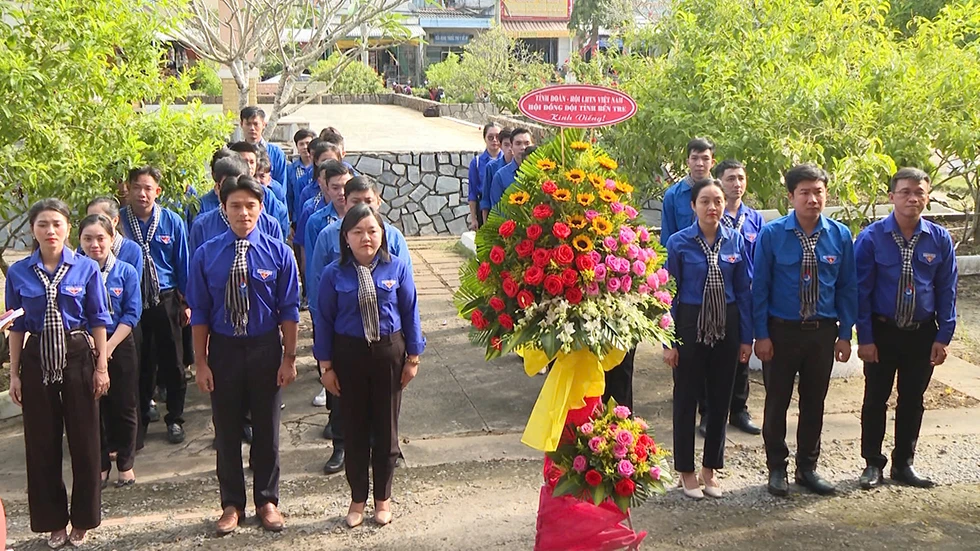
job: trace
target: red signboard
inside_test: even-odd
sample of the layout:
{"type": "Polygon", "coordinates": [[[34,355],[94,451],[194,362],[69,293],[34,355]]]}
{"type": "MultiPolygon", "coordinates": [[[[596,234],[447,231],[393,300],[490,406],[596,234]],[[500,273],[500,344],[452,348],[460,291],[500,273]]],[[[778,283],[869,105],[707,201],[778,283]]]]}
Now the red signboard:
{"type": "Polygon", "coordinates": [[[637,113],[637,104],[630,96],[619,90],[589,85],[558,85],[535,90],[523,96],[518,103],[519,110],[527,117],[547,125],[563,127],[598,127],[614,125],[630,118],[637,113]]]}

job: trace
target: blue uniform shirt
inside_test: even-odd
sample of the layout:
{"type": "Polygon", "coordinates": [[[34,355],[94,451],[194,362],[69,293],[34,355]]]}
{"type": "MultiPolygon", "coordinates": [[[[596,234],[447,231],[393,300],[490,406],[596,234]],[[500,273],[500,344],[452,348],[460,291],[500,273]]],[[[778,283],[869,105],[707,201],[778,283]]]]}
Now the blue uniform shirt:
{"type": "MultiPolygon", "coordinates": [[[[59,285],[58,304],[66,331],[84,328],[89,329],[111,325],[112,320],[107,309],[106,294],[98,264],[90,259],[75,253],[66,247],[62,252],[62,258],[58,268],[66,262],[70,266],[59,285]]],[[[23,307],[25,314],[14,321],[11,330],[17,332],[28,332],[39,335],[42,330],[47,301],[45,287],[33,269],[34,264],[44,268],[39,251],[35,251],[30,256],[15,263],[8,269],[5,292],[6,308],[13,310],[23,307]]],[[[54,277],[53,273],[48,272],[49,277],[54,277]]]]}
{"type": "Polygon", "coordinates": [[[483,188],[483,173],[486,166],[492,161],[502,156],[503,152],[498,152],[497,157],[491,157],[488,151],[485,150],[482,154],[472,159],[469,166],[468,185],[468,200],[471,202],[479,202],[482,196],[483,188]]]}
{"type": "MultiPolygon", "coordinates": [[[[335,334],[361,339],[365,338],[358,297],[358,277],[352,260],[343,264],[336,262],[329,265],[322,274],[318,298],[318,307],[314,315],[314,357],[319,361],[332,361],[335,334]]],[[[376,289],[379,312],[379,335],[384,336],[403,331],[407,355],[421,354],[425,347],[425,339],[422,334],[416,290],[411,270],[407,264],[398,257],[391,257],[390,262],[379,262],[372,273],[376,289]]]]}
{"type": "Polygon", "coordinates": [[[142,314],[142,298],[140,286],[141,276],[131,264],[118,259],[105,280],[105,286],[112,309],[111,316],[111,322],[106,327],[109,337],[115,332],[119,324],[125,324],[132,328],[139,322],[142,314]]]}
{"type": "MultiPolygon", "coordinates": [[[[289,229],[289,219],[287,210],[284,203],[280,202],[273,191],[268,186],[262,186],[265,194],[263,200],[263,210],[276,220],[279,224],[283,235],[288,235],[289,229]]],[[[220,199],[213,189],[201,198],[200,203],[200,211],[197,217],[220,208],[221,204],[220,199]]]]}
{"type": "MultiPolygon", "coordinates": [[[[768,319],[774,317],[790,320],[800,320],[800,276],[802,260],[802,245],[793,230],[801,229],[794,212],[763,226],[757,239],[752,286],[754,303],[753,308],[755,339],[769,338],[768,319]]],[[[838,319],[840,323],[838,337],[844,340],[851,340],[853,326],[857,317],[857,278],[851,234],[847,227],[822,215],[814,231],[821,231],[815,250],[818,267],[819,295],[814,319],[838,319]]]]}
{"type": "MultiPolygon", "coordinates": [[[[274,179],[270,181],[269,186],[264,186],[269,188],[273,193],[278,200],[285,205],[287,200],[286,193],[286,189],[284,185],[277,180],[274,179]]],[[[288,207],[287,209],[287,217],[288,215],[288,207]]]]}
{"type": "Polygon", "coordinates": [[[498,158],[493,160],[488,163],[482,175],[481,186],[482,184],[480,206],[481,210],[490,210],[494,204],[491,200],[491,187],[494,177],[498,171],[508,164],[502,153],[498,158]]]}
{"type": "MultiPolygon", "coordinates": [[[[254,228],[246,238],[251,244],[246,253],[249,276],[249,305],[247,331],[247,336],[260,336],[275,330],[284,322],[299,322],[299,288],[297,267],[292,252],[285,244],[254,228]]],[[[191,325],[208,325],[211,332],[230,337],[234,337],[234,328],[228,318],[225,301],[225,289],[235,254],[235,242],[239,238],[230,229],[223,234],[210,240],[194,253],[187,300],[192,312],[191,325]]]]}
{"type": "MultiPolygon", "coordinates": [[[[331,202],[326,202],[326,198],[319,194],[305,202],[301,215],[297,221],[296,228],[293,240],[294,244],[304,247],[306,246],[306,226],[311,216],[321,210],[327,210],[328,214],[323,216],[331,216],[338,218],[336,210],[331,202]]],[[[309,247],[313,247],[316,243],[311,243],[309,247]]]]}
{"type": "MultiPolygon", "coordinates": [[[[671,312],[676,317],[677,304],[702,305],[708,265],[704,252],[696,238],[705,236],[698,224],[694,224],[672,235],[667,244],[667,268],[669,273],[674,276],[678,286],[677,294],[671,312]]],[[[737,303],[740,320],[740,339],[743,344],[752,344],[752,299],[744,239],[740,234],[732,229],[722,226],[718,238],[722,239],[719,251],[719,264],[723,277],[727,304],[737,303]]]]}
{"type": "MultiPolygon", "coordinates": [[[[883,220],[872,223],[860,233],[855,242],[855,255],[858,277],[858,309],[857,328],[859,344],[873,344],[872,318],[875,314],[894,319],[902,266],[901,252],[892,235],[893,231],[902,235],[893,214],[883,220]]],[[[915,246],[912,264],[915,292],[914,321],[922,321],[936,317],[939,329],[935,341],[948,345],[951,340],[956,326],[956,301],[958,273],[953,240],[946,229],[927,220],[921,218],[914,234],[921,234],[915,246]]]]}
{"type": "Polygon", "coordinates": [[[513,161],[497,171],[492,180],[489,191],[489,204],[491,209],[499,203],[506,190],[515,180],[519,166],[515,161],[513,161]]]}
{"type": "MultiPolygon", "coordinates": [[[[207,241],[227,231],[230,227],[218,209],[210,211],[199,217],[190,233],[189,244],[191,255],[207,241]]],[[[262,209],[256,228],[266,233],[275,239],[285,242],[279,223],[262,209]]]]}
{"type": "MultiPolygon", "coordinates": [[[[307,247],[308,257],[306,278],[309,286],[308,297],[310,308],[315,312],[317,303],[316,299],[319,288],[319,283],[325,267],[340,259],[340,231],[342,223],[342,218],[332,223],[322,230],[317,237],[315,246],[307,247]]],[[[397,228],[386,222],[385,227],[386,238],[389,254],[401,258],[408,266],[410,273],[413,267],[410,253],[404,236],[397,228]]]]}
{"type": "MultiPolygon", "coordinates": [[[[188,239],[187,232],[184,222],[177,213],[158,206],[154,206],[161,211],[158,226],[150,243],[150,255],[155,264],[161,291],[176,289],[182,294],[186,294],[187,274],[189,259],[188,239]]],[[[125,207],[121,214],[121,226],[126,237],[134,239],[127,221],[129,207],[125,207]]],[[[142,234],[145,236],[149,228],[149,219],[145,223],[137,218],[142,234]]]]}
{"type": "MultiPolygon", "coordinates": [[[[302,212],[302,207],[306,205],[312,199],[319,195],[320,191],[317,179],[313,175],[313,171],[311,168],[309,181],[302,190],[297,205],[297,216],[300,216],[302,212]]],[[[358,172],[348,162],[344,161],[342,163],[348,170],[351,176],[359,176],[358,172]]]]}
{"type": "Polygon", "coordinates": [[[661,233],[660,239],[661,245],[666,245],[670,236],[682,229],[686,228],[694,222],[695,216],[691,203],[692,182],[689,174],[666,190],[662,204],[661,233]]]}
{"type": "MultiPolygon", "coordinates": [[[[264,145],[270,158],[271,170],[271,175],[273,180],[281,183],[286,181],[286,157],[282,149],[277,145],[267,142],[264,140],[259,144],[264,145]]],[[[283,201],[286,199],[283,197],[283,201]]]]}
{"type": "Polygon", "coordinates": [[[296,158],[287,168],[287,173],[286,190],[287,198],[286,202],[289,218],[292,222],[296,220],[297,212],[297,203],[309,176],[312,175],[312,164],[308,166],[303,165],[301,158],[296,158]]]}
{"type": "Polygon", "coordinates": [[[739,231],[744,239],[745,249],[745,257],[748,263],[748,274],[751,281],[754,273],[754,257],[755,245],[760,231],[765,224],[765,220],[760,212],[747,206],[742,202],[739,207],[738,211],[734,217],[726,210],[722,216],[736,225],[743,214],[745,215],[744,221],[739,231]]]}
{"type": "Polygon", "coordinates": [[[327,208],[322,208],[310,214],[306,221],[304,231],[304,237],[301,243],[304,245],[306,266],[310,266],[313,256],[313,252],[319,236],[322,230],[341,219],[332,202],[327,205],[327,208]]]}

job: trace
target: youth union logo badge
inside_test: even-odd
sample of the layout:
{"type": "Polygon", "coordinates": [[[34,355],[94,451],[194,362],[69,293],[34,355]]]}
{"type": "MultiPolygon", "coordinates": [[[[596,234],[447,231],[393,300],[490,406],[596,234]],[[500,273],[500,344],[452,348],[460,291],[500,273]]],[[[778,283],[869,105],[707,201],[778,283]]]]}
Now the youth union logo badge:
{"type": "Polygon", "coordinates": [[[931,262],[935,259],[937,255],[933,253],[924,253],[923,252],[922,257],[926,262],[927,263],[931,264],[931,262]]]}
{"type": "Polygon", "coordinates": [[[393,280],[384,280],[380,283],[384,286],[389,290],[391,290],[397,281],[393,280]]]}
{"type": "Polygon", "coordinates": [[[757,233],[747,233],[746,232],[745,237],[749,242],[753,242],[753,244],[757,237],[757,233]]]}
{"type": "Polygon", "coordinates": [[[115,296],[120,297],[123,292],[123,288],[122,288],[115,287],[110,289],[110,290],[115,296]]]}
{"type": "Polygon", "coordinates": [[[84,288],[80,286],[66,286],[65,291],[73,296],[76,296],[83,291],[84,288]]]}
{"type": "Polygon", "coordinates": [[[824,261],[828,263],[829,264],[835,264],[837,259],[837,256],[833,255],[824,255],[823,257],[824,261]]]}
{"type": "Polygon", "coordinates": [[[171,240],[171,236],[167,235],[163,235],[159,236],[160,243],[161,242],[165,244],[170,244],[171,240]]]}
{"type": "Polygon", "coordinates": [[[257,273],[262,280],[265,280],[272,275],[273,272],[270,270],[258,269],[257,273]]]}

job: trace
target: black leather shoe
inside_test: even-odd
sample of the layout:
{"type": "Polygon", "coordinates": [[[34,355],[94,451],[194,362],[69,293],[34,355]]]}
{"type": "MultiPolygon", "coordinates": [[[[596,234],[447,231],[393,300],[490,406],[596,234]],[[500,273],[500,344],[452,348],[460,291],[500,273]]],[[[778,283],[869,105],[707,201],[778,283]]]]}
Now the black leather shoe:
{"type": "Polygon", "coordinates": [[[762,432],[761,428],[754,423],[750,414],[746,411],[742,411],[730,419],[730,424],[743,432],[752,435],[758,435],[762,432]]]}
{"type": "Polygon", "coordinates": [[[334,474],[344,470],[345,458],[345,450],[342,448],[335,448],[330,458],[323,468],[324,474],[334,474]]]}
{"type": "Polygon", "coordinates": [[[243,425],[243,430],[242,439],[245,443],[251,444],[253,440],[253,430],[251,425],[243,425]]]}
{"type": "Polygon", "coordinates": [[[334,440],[334,434],[332,428],[329,423],[324,426],[324,428],[322,433],[322,437],[327,440],[334,440]]]}
{"type": "Polygon", "coordinates": [[[784,469],[780,469],[770,471],[769,476],[769,481],[767,487],[768,492],[772,495],[779,497],[784,497],[788,495],[789,487],[787,473],[784,469]]]}
{"type": "Polygon", "coordinates": [[[869,490],[877,487],[881,485],[883,476],[882,470],[878,467],[874,466],[867,466],[859,478],[859,482],[862,489],[869,490]]]}
{"type": "Polygon", "coordinates": [[[795,477],[796,483],[820,495],[832,495],[836,493],[836,488],[831,484],[821,477],[814,471],[797,471],[795,477]]]}
{"type": "Polygon", "coordinates": [[[895,481],[903,484],[919,488],[932,488],[936,484],[930,479],[920,476],[911,465],[907,465],[898,469],[892,468],[890,478],[895,481]]]}
{"type": "Polygon", "coordinates": [[[185,433],[181,425],[177,424],[172,424],[168,426],[168,441],[172,444],[177,444],[182,443],[185,439],[185,433]]]}
{"type": "Polygon", "coordinates": [[[706,438],[706,428],[707,426],[706,417],[702,416],[699,424],[697,429],[698,433],[702,438],[706,438]]]}

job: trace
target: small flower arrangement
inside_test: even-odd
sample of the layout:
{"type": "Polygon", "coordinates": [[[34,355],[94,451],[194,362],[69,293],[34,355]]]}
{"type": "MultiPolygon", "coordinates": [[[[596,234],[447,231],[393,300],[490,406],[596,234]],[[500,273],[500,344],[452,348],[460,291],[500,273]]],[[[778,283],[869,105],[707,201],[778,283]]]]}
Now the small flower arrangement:
{"type": "Polygon", "coordinates": [[[673,481],[666,460],[670,453],[658,447],[649,432],[649,426],[640,418],[631,418],[631,410],[610,399],[604,411],[598,406],[599,414],[579,425],[570,422],[566,427],[561,443],[555,451],[546,455],[553,462],[547,477],[555,497],[570,495],[584,501],[590,501],[598,506],[609,498],[625,515],[632,506],[639,506],[654,493],[663,494],[673,481]]]}

